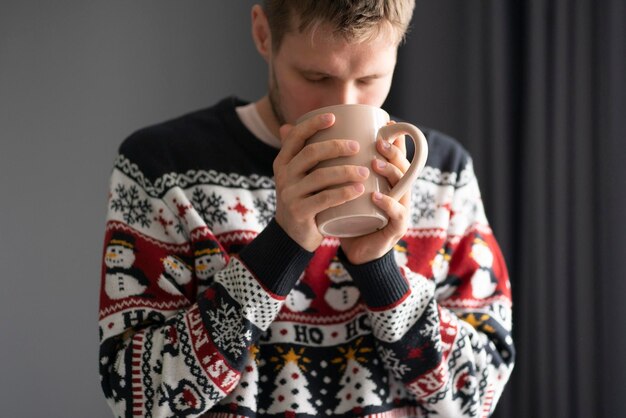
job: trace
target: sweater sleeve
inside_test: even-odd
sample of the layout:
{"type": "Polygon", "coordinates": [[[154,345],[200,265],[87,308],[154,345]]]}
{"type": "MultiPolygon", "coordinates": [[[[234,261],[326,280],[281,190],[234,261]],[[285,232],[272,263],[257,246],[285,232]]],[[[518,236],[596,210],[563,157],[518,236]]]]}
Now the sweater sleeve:
{"type": "Polygon", "coordinates": [[[197,213],[182,188],[173,187],[160,196],[137,167],[120,154],[111,177],[102,271],[99,314],[101,383],[106,399],[116,416],[189,417],[200,416],[235,388],[250,350],[275,318],[284,300],[312,256],[291,240],[277,224],[273,221],[237,255],[229,256],[197,213]],[[182,222],[196,223],[190,234],[184,232],[182,222]]]}
{"type": "Polygon", "coordinates": [[[511,297],[508,275],[502,255],[486,221],[478,187],[470,162],[465,170],[462,183],[455,185],[449,206],[451,216],[443,247],[435,254],[424,253],[412,254],[407,265],[399,267],[392,251],[380,259],[364,265],[353,266],[343,257],[344,265],[359,286],[368,310],[379,355],[393,378],[404,383],[405,388],[416,397],[424,411],[440,416],[461,417],[490,416],[513,368],[514,348],[511,336],[511,297]],[[429,274],[425,273],[424,265],[428,265],[429,274]]]}

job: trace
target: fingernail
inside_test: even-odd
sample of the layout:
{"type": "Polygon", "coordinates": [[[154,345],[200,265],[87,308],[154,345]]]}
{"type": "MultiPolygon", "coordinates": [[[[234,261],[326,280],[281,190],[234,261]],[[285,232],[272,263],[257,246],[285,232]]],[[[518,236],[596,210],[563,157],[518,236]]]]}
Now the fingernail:
{"type": "Polygon", "coordinates": [[[378,160],[377,158],[376,163],[377,168],[382,169],[386,167],[387,165],[387,163],[386,162],[379,159],[378,160]]]}
{"type": "Polygon", "coordinates": [[[388,141],[385,140],[382,140],[382,145],[384,149],[388,149],[392,146],[391,145],[388,141]]]}
{"type": "Polygon", "coordinates": [[[359,193],[362,193],[364,190],[364,185],[361,183],[357,183],[353,185],[354,190],[359,193]]]}
{"type": "Polygon", "coordinates": [[[358,173],[363,177],[367,177],[369,173],[369,170],[365,167],[359,167],[358,169],[358,173]]]}
{"type": "Polygon", "coordinates": [[[355,152],[359,150],[359,143],[355,141],[349,141],[348,146],[351,151],[355,152]]]}
{"type": "Polygon", "coordinates": [[[379,192],[374,192],[373,196],[374,200],[379,201],[382,199],[382,194],[379,192]]]}
{"type": "Polygon", "coordinates": [[[334,116],[332,113],[325,113],[320,116],[320,118],[322,121],[323,122],[328,122],[332,121],[332,120],[334,116]]]}

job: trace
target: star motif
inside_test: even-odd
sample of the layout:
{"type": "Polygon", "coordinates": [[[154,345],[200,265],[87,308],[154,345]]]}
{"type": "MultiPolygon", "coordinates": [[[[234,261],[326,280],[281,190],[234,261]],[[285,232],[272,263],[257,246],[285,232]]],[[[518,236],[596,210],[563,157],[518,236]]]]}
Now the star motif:
{"type": "Polygon", "coordinates": [[[299,359],[302,357],[294,352],[296,351],[294,351],[292,347],[286,354],[282,355],[282,356],[285,361],[285,363],[293,362],[297,364],[299,359]]]}

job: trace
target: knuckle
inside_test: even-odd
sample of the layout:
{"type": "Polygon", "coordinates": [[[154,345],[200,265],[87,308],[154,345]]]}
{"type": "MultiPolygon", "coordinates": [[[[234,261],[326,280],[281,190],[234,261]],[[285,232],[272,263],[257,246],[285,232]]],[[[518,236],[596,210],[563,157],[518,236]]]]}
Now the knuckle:
{"type": "Polygon", "coordinates": [[[275,179],[276,187],[278,188],[282,188],[282,186],[286,183],[287,177],[285,170],[281,170],[283,169],[277,167],[274,171],[275,173],[274,177],[275,179]]]}
{"type": "Polygon", "coordinates": [[[340,155],[344,153],[346,148],[347,148],[347,145],[344,145],[342,142],[338,141],[333,141],[332,144],[333,145],[333,149],[332,150],[334,155],[340,155]]]}
{"type": "Polygon", "coordinates": [[[340,198],[344,201],[351,199],[354,193],[354,188],[350,186],[346,187],[343,187],[340,191],[340,198]]]}
{"type": "Polygon", "coordinates": [[[402,206],[398,211],[397,216],[398,221],[404,226],[408,224],[408,218],[409,220],[408,213],[408,212],[405,207],[402,206]]]}
{"type": "Polygon", "coordinates": [[[279,154],[274,160],[272,165],[273,171],[276,175],[278,173],[283,165],[282,162],[282,160],[279,154]]]}
{"type": "Polygon", "coordinates": [[[309,144],[303,148],[301,152],[303,157],[307,160],[312,160],[316,158],[317,158],[318,153],[317,151],[317,147],[313,144],[309,144]]]}
{"type": "Polygon", "coordinates": [[[323,191],[325,192],[318,193],[316,197],[318,201],[321,206],[327,206],[331,204],[332,200],[332,195],[328,192],[330,191],[323,191]]]}
{"type": "Polygon", "coordinates": [[[310,180],[314,183],[318,183],[321,182],[324,178],[324,170],[322,169],[315,169],[309,173],[310,180]]]}
{"type": "Polygon", "coordinates": [[[293,215],[299,213],[299,211],[298,210],[300,205],[299,204],[297,201],[291,201],[287,203],[286,208],[289,213],[293,215]]]}

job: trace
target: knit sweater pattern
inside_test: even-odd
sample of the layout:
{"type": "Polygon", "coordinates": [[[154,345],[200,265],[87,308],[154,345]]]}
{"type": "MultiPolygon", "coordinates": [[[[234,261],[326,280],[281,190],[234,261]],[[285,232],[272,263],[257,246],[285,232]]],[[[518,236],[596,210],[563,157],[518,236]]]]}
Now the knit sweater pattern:
{"type": "Polygon", "coordinates": [[[294,242],[275,221],[276,197],[272,163],[278,151],[255,138],[239,121],[234,107],[245,103],[231,96],[213,106],[136,132],[122,143],[112,171],[102,260],[99,321],[101,385],[115,417],[486,417],[492,413],[513,368],[515,352],[511,334],[511,294],[508,273],[500,250],[487,221],[470,156],[456,141],[434,130],[424,129],[430,150],[426,166],[413,185],[408,230],[393,250],[379,259],[363,265],[352,265],[341,251],[338,238],[327,237],[313,254],[294,242]]]}

